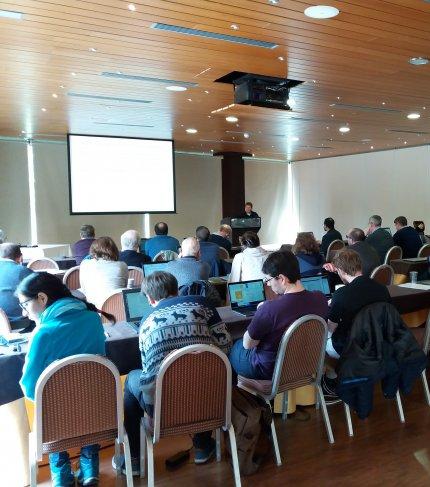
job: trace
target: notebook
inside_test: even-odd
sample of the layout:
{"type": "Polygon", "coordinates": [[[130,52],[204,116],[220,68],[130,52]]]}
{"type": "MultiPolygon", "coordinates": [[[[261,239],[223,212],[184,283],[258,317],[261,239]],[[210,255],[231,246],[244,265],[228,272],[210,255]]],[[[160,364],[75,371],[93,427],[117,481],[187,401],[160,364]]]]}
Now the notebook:
{"type": "Polygon", "coordinates": [[[329,284],[327,276],[321,275],[316,276],[301,278],[301,282],[305,289],[309,291],[321,291],[329,300],[331,297],[331,293],[329,284]]]}
{"type": "Polygon", "coordinates": [[[152,308],[147,299],[141,292],[140,289],[123,289],[122,291],[126,320],[129,326],[133,328],[138,334],[139,331],[140,323],[149,316],[152,311],[152,308]]]}
{"type": "Polygon", "coordinates": [[[244,316],[254,316],[258,304],[266,299],[264,289],[263,280],[252,280],[228,284],[228,291],[232,310],[244,316]]]}
{"type": "Polygon", "coordinates": [[[152,273],[156,271],[165,271],[167,266],[168,262],[155,262],[151,263],[143,264],[143,273],[144,277],[147,277],[152,273]]]}

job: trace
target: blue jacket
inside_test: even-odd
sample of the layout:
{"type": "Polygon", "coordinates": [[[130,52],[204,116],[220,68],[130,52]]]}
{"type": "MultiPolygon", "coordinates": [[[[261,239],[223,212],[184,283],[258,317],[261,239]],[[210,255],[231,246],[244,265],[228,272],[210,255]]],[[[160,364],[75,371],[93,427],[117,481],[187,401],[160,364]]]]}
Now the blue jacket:
{"type": "Polygon", "coordinates": [[[157,235],[145,241],[145,253],[152,259],[161,251],[166,250],[170,250],[176,252],[178,252],[180,245],[179,241],[175,238],[167,235],[157,235]]]}
{"type": "Polygon", "coordinates": [[[76,354],[105,354],[105,341],[104,330],[99,315],[95,312],[89,311],[84,303],[74,298],[62,298],[44,310],[40,316],[40,323],[35,329],[31,337],[20,383],[26,397],[34,401],[36,382],[44,370],[55,361],[76,354]]]}
{"type": "Polygon", "coordinates": [[[18,298],[13,295],[19,283],[27,276],[32,273],[31,269],[18,264],[11,260],[0,260],[0,306],[5,312],[11,322],[23,319],[22,311],[18,304],[19,302],[18,298]]]}

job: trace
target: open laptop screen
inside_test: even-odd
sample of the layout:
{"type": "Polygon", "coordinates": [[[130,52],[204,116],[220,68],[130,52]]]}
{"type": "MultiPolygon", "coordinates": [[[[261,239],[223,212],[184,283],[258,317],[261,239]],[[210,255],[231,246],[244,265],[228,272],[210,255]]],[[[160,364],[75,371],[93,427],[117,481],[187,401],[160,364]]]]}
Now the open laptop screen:
{"type": "Polygon", "coordinates": [[[305,289],[309,291],[321,291],[324,295],[328,296],[332,295],[331,294],[327,276],[319,276],[307,277],[300,280],[305,289]]]}
{"type": "Polygon", "coordinates": [[[124,289],[122,292],[123,296],[126,319],[127,322],[140,322],[142,318],[146,319],[153,310],[146,297],[141,293],[140,289],[124,289]]]}
{"type": "Polygon", "coordinates": [[[148,277],[151,274],[156,271],[165,271],[167,266],[168,262],[155,262],[153,263],[144,264],[143,267],[143,271],[144,277],[148,277]]]}
{"type": "Polygon", "coordinates": [[[228,288],[231,306],[232,308],[245,307],[256,305],[265,300],[264,286],[262,280],[255,280],[251,281],[245,281],[234,283],[229,283],[228,288]]]}

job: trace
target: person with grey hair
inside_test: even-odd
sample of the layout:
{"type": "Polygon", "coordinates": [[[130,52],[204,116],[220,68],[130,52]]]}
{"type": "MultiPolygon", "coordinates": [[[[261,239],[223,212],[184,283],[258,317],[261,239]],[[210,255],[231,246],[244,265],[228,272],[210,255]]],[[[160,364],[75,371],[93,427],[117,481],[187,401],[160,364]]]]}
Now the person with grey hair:
{"type": "Polygon", "coordinates": [[[182,241],[180,254],[178,259],[170,261],[166,266],[166,271],[172,274],[177,279],[179,287],[189,284],[199,280],[208,280],[210,272],[210,267],[208,263],[200,261],[200,244],[196,237],[188,237],[182,241]]]}
{"type": "Polygon", "coordinates": [[[219,231],[214,233],[209,236],[209,241],[216,244],[221,247],[225,248],[230,254],[232,246],[231,240],[232,236],[232,230],[231,225],[223,224],[219,226],[219,231]]]}
{"type": "Polygon", "coordinates": [[[76,261],[77,266],[78,264],[79,266],[83,259],[89,255],[89,250],[91,246],[95,239],[95,230],[93,226],[88,224],[83,224],[80,229],[80,240],[72,245],[72,254],[76,261]]]}
{"type": "Polygon", "coordinates": [[[135,230],[131,229],[124,232],[121,236],[121,251],[119,255],[119,260],[125,262],[128,266],[132,266],[141,268],[144,263],[151,262],[151,259],[145,254],[140,253],[140,234],[135,230]]]}
{"type": "Polygon", "coordinates": [[[379,263],[381,264],[384,262],[386,253],[394,244],[393,239],[389,232],[381,228],[382,222],[382,218],[378,215],[372,215],[369,219],[369,224],[366,233],[366,242],[375,249],[378,254],[379,258],[379,263]]]}
{"type": "Polygon", "coordinates": [[[0,246],[0,308],[5,312],[9,319],[12,329],[24,328],[30,324],[29,319],[23,317],[18,298],[14,294],[18,285],[24,278],[33,272],[26,267],[22,266],[22,254],[19,245],[12,243],[2,243],[0,246]]]}
{"type": "Polygon", "coordinates": [[[348,248],[354,250],[359,254],[362,266],[362,274],[368,278],[372,272],[379,264],[379,258],[378,254],[374,248],[366,242],[365,234],[363,230],[359,228],[352,228],[347,232],[346,236],[348,243],[348,248]]]}

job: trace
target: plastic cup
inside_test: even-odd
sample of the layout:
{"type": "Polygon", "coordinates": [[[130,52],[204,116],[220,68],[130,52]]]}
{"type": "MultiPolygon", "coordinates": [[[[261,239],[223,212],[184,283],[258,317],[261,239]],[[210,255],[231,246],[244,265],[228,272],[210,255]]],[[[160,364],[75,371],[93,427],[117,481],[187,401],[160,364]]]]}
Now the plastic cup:
{"type": "Polygon", "coordinates": [[[410,274],[410,281],[412,284],[416,284],[417,283],[418,273],[417,271],[411,271],[410,274]]]}
{"type": "Polygon", "coordinates": [[[134,286],[134,280],[133,278],[129,278],[127,282],[127,288],[133,288],[134,286]]]}

